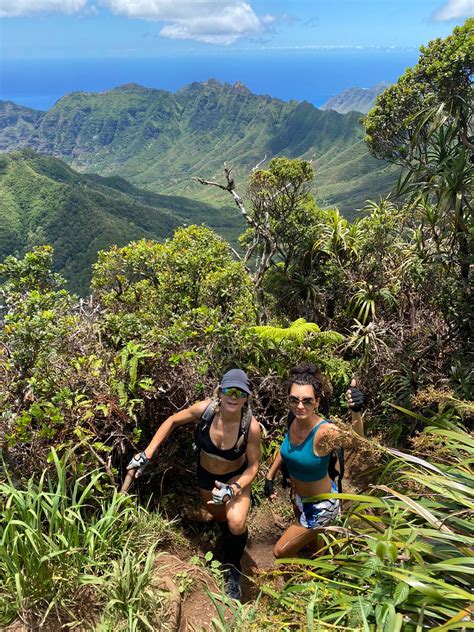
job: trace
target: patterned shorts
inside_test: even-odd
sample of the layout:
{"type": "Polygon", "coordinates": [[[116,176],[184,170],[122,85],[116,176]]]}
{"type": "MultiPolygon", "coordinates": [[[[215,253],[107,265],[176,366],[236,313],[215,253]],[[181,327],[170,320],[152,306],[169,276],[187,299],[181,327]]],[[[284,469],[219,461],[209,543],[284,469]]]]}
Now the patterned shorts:
{"type": "MultiPolygon", "coordinates": [[[[335,498],[323,500],[318,502],[303,502],[300,496],[295,494],[295,503],[301,513],[299,520],[300,524],[307,529],[317,529],[322,528],[332,522],[340,514],[340,500],[335,498]]],[[[331,493],[337,493],[337,487],[333,482],[331,489],[331,493]]]]}

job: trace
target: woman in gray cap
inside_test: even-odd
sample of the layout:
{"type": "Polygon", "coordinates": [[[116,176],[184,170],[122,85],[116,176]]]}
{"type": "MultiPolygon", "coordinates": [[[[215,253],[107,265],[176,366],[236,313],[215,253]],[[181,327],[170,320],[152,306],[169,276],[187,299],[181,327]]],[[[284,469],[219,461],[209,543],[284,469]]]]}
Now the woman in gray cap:
{"type": "Polygon", "coordinates": [[[246,545],[248,534],[246,523],[250,504],[250,486],[258,471],[260,450],[260,426],[251,413],[248,403],[251,390],[247,374],[242,369],[230,369],[222,378],[213,398],[198,402],[186,409],[172,415],[163,422],[144,451],[133,458],[126,469],[136,470],[136,476],[140,475],[149,462],[156,450],[175,428],[193,422],[197,425],[195,437],[195,443],[199,453],[197,472],[199,490],[206,507],[214,519],[224,524],[223,560],[227,592],[232,598],[241,599],[240,577],[241,573],[240,561],[246,545]]]}

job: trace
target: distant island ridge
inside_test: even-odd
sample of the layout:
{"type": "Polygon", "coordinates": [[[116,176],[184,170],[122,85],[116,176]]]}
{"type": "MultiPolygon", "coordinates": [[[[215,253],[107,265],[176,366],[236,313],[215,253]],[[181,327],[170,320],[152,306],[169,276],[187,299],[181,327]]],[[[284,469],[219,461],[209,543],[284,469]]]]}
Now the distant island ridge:
{"type": "Polygon", "coordinates": [[[238,80],[255,94],[268,94],[285,101],[307,101],[318,108],[345,90],[355,86],[368,89],[381,81],[394,83],[406,68],[414,65],[418,57],[417,47],[409,50],[377,49],[370,50],[342,49],[337,50],[225,51],[220,54],[201,54],[152,57],[118,57],[55,59],[2,59],[2,81],[0,99],[7,100],[35,109],[45,111],[51,108],[58,99],[71,91],[101,92],[129,82],[173,92],[193,82],[205,82],[210,76],[233,85],[238,80]]]}
{"type": "MultiPolygon", "coordinates": [[[[391,85],[389,82],[380,82],[370,88],[354,87],[348,88],[333,96],[323,104],[315,107],[322,110],[327,110],[331,109],[340,113],[346,113],[352,111],[357,111],[365,114],[372,108],[378,95],[391,85]]],[[[211,78],[206,81],[200,82],[193,82],[178,89],[176,92],[185,91],[198,85],[209,86],[230,85],[233,89],[242,91],[244,93],[251,94],[251,90],[241,81],[237,81],[233,83],[224,82],[211,78]]],[[[146,87],[134,82],[130,82],[113,88],[97,92],[99,94],[106,94],[112,91],[148,91],[152,90],[159,91],[163,90],[159,88],[146,87]]],[[[77,90],[65,94],[61,98],[66,97],[72,94],[96,94],[94,91],[77,90]]],[[[42,112],[45,111],[25,106],[21,106],[32,112],[42,112]]],[[[272,98],[270,95],[265,94],[261,94],[257,96],[272,98]]],[[[14,101],[8,100],[6,102],[18,105],[14,101]]],[[[300,101],[297,99],[290,99],[290,101],[300,101]]]]}
{"type": "Polygon", "coordinates": [[[333,110],[342,113],[347,113],[351,111],[357,111],[366,115],[374,105],[377,96],[392,84],[385,82],[381,82],[370,88],[353,87],[343,91],[330,99],[318,108],[324,110],[333,110]]]}
{"type": "Polygon", "coordinates": [[[315,171],[313,191],[321,206],[336,205],[349,216],[364,205],[367,199],[376,199],[391,189],[399,172],[395,168],[372,157],[363,141],[364,135],[359,112],[339,113],[332,109],[322,110],[305,101],[283,101],[268,95],[255,95],[241,82],[230,84],[211,79],[204,82],[194,82],[174,92],[129,83],[101,92],[75,91],[62,97],[47,111],[40,111],[0,100],[0,151],[7,152],[27,148],[65,160],[75,170],[106,176],[121,176],[136,186],[159,194],[182,196],[221,207],[232,202],[225,193],[199,185],[194,179],[199,176],[215,180],[222,177],[223,162],[231,165],[239,190],[244,194],[248,175],[266,155],[267,160],[279,156],[312,160],[315,171]]]}

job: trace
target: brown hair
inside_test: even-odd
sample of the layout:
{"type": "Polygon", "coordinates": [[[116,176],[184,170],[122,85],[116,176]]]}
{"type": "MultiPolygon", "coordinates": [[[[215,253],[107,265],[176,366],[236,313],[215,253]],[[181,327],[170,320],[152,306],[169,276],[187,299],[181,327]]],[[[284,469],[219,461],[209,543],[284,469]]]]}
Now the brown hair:
{"type": "Polygon", "coordinates": [[[315,365],[308,363],[302,363],[290,369],[290,375],[287,382],[288,394],[293,384],[304,385],[311,385],[314,391],[315,397],[320,399],[320,408],[324,414],[328,413],[329,402],[332,398],[333,392],[332,386],[327,378],[315,365]]]}

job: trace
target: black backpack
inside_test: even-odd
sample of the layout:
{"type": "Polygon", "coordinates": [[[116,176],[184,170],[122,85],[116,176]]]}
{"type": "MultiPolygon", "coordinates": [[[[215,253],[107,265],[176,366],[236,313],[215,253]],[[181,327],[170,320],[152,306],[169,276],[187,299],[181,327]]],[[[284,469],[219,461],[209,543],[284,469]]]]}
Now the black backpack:
{"type": "MultiPolygon", "coordinates": [[[[330,454],[328,469],[328,474],[333,481],[337,483],[338,493],[342,493],[342,481],[345,472],[344,449],[341,447],[337,448],[334,448],[330,454]]],[[[281,468],[281,470],[284,482],[287,484],[289,477],[289,473],[286,465],[283,461],[281,468]]],[[[287,424],[288,432],[296,416],[289,410],[287,418],[287,424]]],[[[330,420],[325,420],[331,422],[330,420]]]]}
{"type": "MultiPolygon", "coordinates": [[[[198,423],[195,429],[193,447],[199,453],[202,447],[201,436],[202,432],[208,427],[210,426],[215,415],[218,404],[217,400],[213,399],[208,405],[202,414],[198,423]]],[[[237,452],[242,446],[247,444],[248,437],[252,418],[253,415],[250,406],[247,407],[242,416],[237,441],[233,449],[237,452]]]]}

